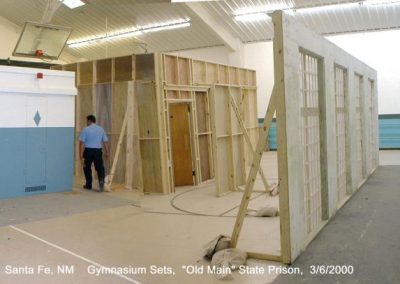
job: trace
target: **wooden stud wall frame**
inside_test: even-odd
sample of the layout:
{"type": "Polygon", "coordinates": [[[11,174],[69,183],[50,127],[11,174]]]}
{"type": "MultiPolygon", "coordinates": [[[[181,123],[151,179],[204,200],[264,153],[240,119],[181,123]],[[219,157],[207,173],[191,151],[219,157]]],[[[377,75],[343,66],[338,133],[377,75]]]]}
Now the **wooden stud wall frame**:
{"type": "MultiPolygon", "coordinates": [[[[168,194],[175,191],[175,170],[179,167],[173,167],[182,160],[174,157],[171,128],[176,128],[172,119],[171,109],[178,104],[186,106],[187,114],[183,118],[187,118],[188,134],[182,140],[183,147],[188,147],[187,155],[192,157],[185,170],[187,177],[189,169],[191,177],[190,184],[197,185],[214,178],[217,180],[216,194],[219,196],[235,190],[245,183],[253,154],[246,143],[237,118],[230,103],[230,96],[234,98],[241,113],[249,138],[254,148],[258,139],[257,99],[256,76],[255,71],[159,53],[118,57],[52,67],[54,69],[76,71],[76,82],[79,92],[76,103],[76,137],[85,126],[85,117],[92,112],[97,116],[99,124],[104,127],[110,139],[111,155],[105,160],[106,170],[110,169],[128,102],[132,107],[128,112],[127,129],[114,178],[114,187],[139,188],[143,193],[154,194],[168,194]],[[216,134],[216,127],[222,122],[226,123],[223,129],[217,128],[221,133],[216,134]],[[228,174],[224,175],[223,167],[229,169],[228,174]]],[[[79,159],[75,158],[75,175],[82,179],[82,171],[79,159]]]]}
{"type": "Polygon", "coordinates": [[[216,187],[218,196],[228,193],[245,184],[247,176],[253,156],[253,152],[246,143],[245,138],[238,119],[230,100],[234,100],[239,112],[244,119],[244,124],[253,147],[257,144],[259,131],[257,117],[253,116],[256,111],[256,89],[252,88],[246,88],[221,85],[214,85],[211,91],[211,113],[213,118],[214,148],[214,161],[216,176],[216,187]]]}
{"type": "Polygon", "coordinates": [[[376,71],[322,37],[309,30],[290,16],[282,12],[274,12],[273,19],[275,28],[274,49],[276,114],[278,133],[278,172],[280,180],[281,257],[283,262],[292,263],[327,222],[371,174],[378,167],[377,124],[377,75],[376,71]],[[310,196],[309,189],[318,188],[320,204],[310,196]],[[318,217],[314,218],[311,208],[318,210],[318,217]],[[319,151],[309,147],[318,147],[319,151]],[[359,131],[345,131],[355,129],[359,131]],[[307,218],[311,213],[311,220],[307,218]]]}

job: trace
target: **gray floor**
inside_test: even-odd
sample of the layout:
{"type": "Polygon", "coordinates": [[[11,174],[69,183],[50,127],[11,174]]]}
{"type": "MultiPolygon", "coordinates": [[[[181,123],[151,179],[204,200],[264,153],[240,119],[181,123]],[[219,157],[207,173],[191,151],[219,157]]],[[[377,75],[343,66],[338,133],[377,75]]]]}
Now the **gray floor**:
{"type": "MultiPolygon", "coordinates": [[[[175,195],[164,196],[142,195],[136,191],[126,191],[101,194],[79,190],[67,193],[42,195],[0,201],[0,283],[41,283],[83,283],[87,284],[118,283],[186,283],[213,284],[223,283],[211,275],[189,275],[182,270],[182,265],[208,265],[202,259],[203,245],[219,234],[231,234],[242,193],[237,192],[215,199],[215,188],[211,182],[196,189],[180,188],[175,195]],[[175,271],[177,275],[129,275],[128,279],[116,274],[95,276],[88,274],[87,267],[94,264],[98,267],[121,266],[146,267],[167,265],[175,271]],[[55,271],[59,265],[75,265],[75,275],[5,275],[4,265],[27,266],[47,265],[55,271]]],[[[302,278],[290,277],[278,278],[279,283],[365,283],[400,283],[396,272],[400,253],[398,243],[400,226],[398,182],[400,167],[384,167],[379,170],[311,244],[295,265],[307,267],[311,264],[353,264],[357,275],[350,277],[322,277],[314,279],[306,275],[302,278]]],[[[271,218],[249,218],[245,222],[239,245],[240,249],[279,255],[280,251],[279,217],[271,218]]],[[[262,284],[271,283],[277,277],[275,273],[244,275],[235,272],[231,284],[262,284]]],[[[256,209],[268,205],[278,206],[278,197],[272,198],[258,192],[264,188],[259,180],[249,208],[256,209]]],[[[262,164],[269,180],[274,183],[277,177],[276,152],[264,153],[262,164]]],[[[400,151],[383,151],[380,157],[382,165],[392,165],[400,162],[400,151]]],[[[277,263],[249,259],[246,265],[268,269],[281,266],[277,263]]]]}
{"type": "Polygon", "coordinates": [[[308,247],[306,251],[296,260],[292,267],[299,267],[304,274],[302,276],[298,275],[285,276],[281,275],[273,282],[274,284],[293,283],[363,283],[400,283],[400,166],[381,166],[353,198],[346,204],[308,247]],[[310,275],[310,269],[311,265],[354,265],[354,275],[310,275]]]}
{"type": "Polygon", "coordinates": [[[86,191],[75,191],[71,192],[47,194],[4,200],[0,200],[0,227],[10,225],[14,225],[60,217],[83,213],[93,211],[129,205],[135,205],[139,202],[103,195],[96,192],[86,191]]]}
{"type": "MultiPolygon", "coordinates": [[[[215,276],[207,273],[192,275],[185,272],[183,266],[207,267],[208,263],[202,259],[204,245],[220,234],[230,235],[234,226],[235,218],[243,193],[238,191],[219,198],[215,198],[215,186],[212,181],[195,188],[191,187],[178,188],[176,193],[171,195],[143,195],[137,191],[121,191],[105,193],[89,192],[76,188],[73,192],[54,194],[46,194],[0,201],[0,283],[58,284],[81,283],[87,284],[130,283],[156,284],[161,283],[182,283],[215,284],[222,283],[215,276]],[[126,275],[112,274],[91,275],[88,270],[93,264],[96,268],[107,267],[145,267],[148,273],[140,274],[130,273],[126,275]],[[7,274],[5,267],[10,265],[14,268],[44,265],[50,268],[54,274],[7,274]],[[152,274],[150,270],[154,264],[159,268],[168,267],[175,274],[152,274]],[[66,275],[57,273],[59,265],[69,265],[74,267],[74,274],[66,275]]],[[[279,217],[265,218],[247,217],[244,223],[239,245],[242,250],[280,255],[279,217]]],[[[272,197],[267,195],[261,181],[257,180],[249,207],[256,210],[267,205],[278,205],[278,196],[272,197]]],[[[235,271],[231,284],[260,284],[269,283],[275,279],[277,275],[241,275],[235,271]]],[[[276,152],[271,152],[264,155],[262,165],[271,184],[277,180],[276,152]]],[[[261,267],[266,268],[280,264],[250,258],[247,262],[248,267],[261,267]]]]}

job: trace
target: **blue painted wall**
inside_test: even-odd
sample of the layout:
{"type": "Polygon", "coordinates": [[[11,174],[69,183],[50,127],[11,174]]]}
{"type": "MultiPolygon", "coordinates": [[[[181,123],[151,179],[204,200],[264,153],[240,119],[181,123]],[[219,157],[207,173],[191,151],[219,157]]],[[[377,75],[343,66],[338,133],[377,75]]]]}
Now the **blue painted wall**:
{"type": "Polygon", "coordinates": [[[74,140],[74,128],[64,127],[66,128],[0,128],[0,199],[31,195],[42,193],[47,193],[68,191],[72,190],[73,178],[74,140]],[[34,190],[40,190],[29,192],[30,188],[34,190]]]}
{"type": "Polygon", "coordinates": [[[379,115],[379,141],[380,149],[400,149],[400,115],[379,115]]]}
{"type": "MultiPolygon", "coordinates": [[[[400,149],[400,115],[379,115],[379,145],[380,149],[400,149]]],[[[277,133],[276,122],[277,121],[273,120],[269,133],[268,137],[269,149],[272,150],[277,150],[277,133]]],[[[259,119],[260,127],[262,124],[264,119],[259,119]]]]}
{"type": "MultiPolygon", "coordinates": [[[[268,144],[269,150],[277,150],[277,134],[276,119],[274,118],[271,124],[268,136],[268,144]]],[[[259,119],[259,126],[262,127],[264,119],[260,118],[262,119],[259,119]]]]}

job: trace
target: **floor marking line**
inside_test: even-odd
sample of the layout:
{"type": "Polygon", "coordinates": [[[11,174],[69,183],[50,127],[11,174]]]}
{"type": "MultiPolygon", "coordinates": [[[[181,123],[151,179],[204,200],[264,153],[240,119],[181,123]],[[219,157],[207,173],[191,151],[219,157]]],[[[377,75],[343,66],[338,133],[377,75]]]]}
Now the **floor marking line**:
{"type": "MultiPolygon", "coordinates": [[[[30,233],[23,230],[12,225],[9,226],[9,227],[19,232],[37,240],[50,246],[73,256],[91,264],[101,268],[103,269],[107,269],[108,268],[104,266],[91,260],[86,258],[66,249],[38,237],[30,233]]],[[[137,281],[122,274],[111,272],[111,273],[132,283],[138,284],[142,284],[141,283],[137,281]]]]}
{"type": "Polygon", "coordinates": [[[365,226],[365,227],[360,236],[358,239],[359,240],[360,240],[364,237],[367,232],[367,231],[371,225],[374,217],[376,213],[376,209],[375,208],[370,217],[370,219],[365,226]]]}

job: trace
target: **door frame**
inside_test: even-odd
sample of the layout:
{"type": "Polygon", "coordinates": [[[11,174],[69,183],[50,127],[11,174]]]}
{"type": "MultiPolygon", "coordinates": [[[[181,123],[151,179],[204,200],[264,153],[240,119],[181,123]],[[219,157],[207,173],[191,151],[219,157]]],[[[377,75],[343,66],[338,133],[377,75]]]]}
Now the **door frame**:
{"type": "Polygon", "coordinates": [[[194,125],[195,119],[194,121],[193,106],[193,101],[188,99],[181,99],[183,100],[170,101],[167,103],[168,121],[168,128],[169,146],[171,153],[171,175],[172,183],[174,191],[176,186],[174,176],[174,166],[172,141],[172,137],[170,121],[170,106],[174,104],[185,104],[188,108],[188,114],[189,130],[190,140],[189,138],[191,149],[191,159],[192,167],[191,171],[195,173],[193,176],[193,186],[197,185],[199,184],[197,180],[198,172],[195,152],[197,148],[195,137],[194,125]]]}

